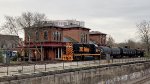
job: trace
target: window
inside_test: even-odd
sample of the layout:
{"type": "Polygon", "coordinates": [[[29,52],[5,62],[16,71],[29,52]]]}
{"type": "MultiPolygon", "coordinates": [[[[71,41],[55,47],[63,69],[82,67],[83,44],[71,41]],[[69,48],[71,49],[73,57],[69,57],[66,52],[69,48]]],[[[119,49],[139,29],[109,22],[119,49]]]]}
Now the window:
{"type": "Polygon", "coordinates": [[[31,36],[27,35],[26,40],[29,41],[30,41],[30,37],[31,36]]]}
{"type": "Polygon", "coordinates": [[[81,43],[87,43],[87,34],[83,33],[81,33],[81,43]]]}
{"type": "Polygon", "coordinates": [[[57,32],[57,41],[61,41],[61,33],[59,32],[57,32]]]}
{"type": "Polygon", "coordinates": [[[12,48],[14,48],[14,44],[12,44],[12,48]]]}
{"type": "Polygon", "coordinates": [[[35,40],[38,41],[39,39],[39,32],[36,31],[35,36],[35,40]]]}
{"type": "Polygon", "coordinates": [[[55,32],[53,32],[53,40],[56,41],[61,41],[61,33],[57,31],[55,32]]]}
{"type": "Polygon", "coordinates": [[[48,31],[44,31],[44,40],[48,40],[48,31]]]}
{"type": "Polygon", "coordinates": [[[59,33],[59,41],[61,41],[61,33],[59,33]]]}
{"type": "Polygon", "coordinates": [[[81,34],[81,44],[83,41],[83,34],[81,34]]]}
{"type": "Polygon", "coordinates": [[[53,34],[52,37],[53,35],[53,40],[55,40],[55,32],[53,32],[53,34]]]}
{"type": "Polygon", "coordinates": [[[57,40],[58,42],[59,36],[59,32],[56,32],[57,40]]]}
{"type": "Polygon", "coordinates": [[[85,37],[85,41],[87,44],[87,33],[85,37]]]}
{"type": "Polygon", "coordinates": [[[57,32],[53,32],[53,40],[56,41],[57,39],[57,32]]]}
{"type": "Polygon", "coordinates": [[[16,46],[18,45],[14,43],[10,45],[12,45],[12,48],[18,47],[16,46]]]}
{"type": "Polygon", "coordinates": [[[54,39],[56,42],[57,38],[57,33],[56,31],[54,35],[55,39],[54,39]]]}
{"type": "Polygon", "coordinates": [[[3,45],[2,43],[1,48],[4,48],[4,44],[3,45]]]}
{"type": "Polygon", "coordinates": [[[85,43],[85,34],[83,34],[83,43],[85,43]]]}

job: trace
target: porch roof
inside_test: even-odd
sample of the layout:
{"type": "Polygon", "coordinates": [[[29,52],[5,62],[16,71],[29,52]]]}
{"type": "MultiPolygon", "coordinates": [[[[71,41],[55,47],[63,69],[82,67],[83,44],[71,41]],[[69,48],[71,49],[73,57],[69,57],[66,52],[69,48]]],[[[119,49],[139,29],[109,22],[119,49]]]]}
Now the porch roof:
{"type": "Polygon", "coordinates": [[[42,47],[40,46],[45,47],[65,47],[66,46],[66,42],[40,42],[42,43],[38,42],[40,43],[29,43],[31,44],[27,43],[26,43],[25,47],[30,47],[28,46],[33,47],[42,47]]]}

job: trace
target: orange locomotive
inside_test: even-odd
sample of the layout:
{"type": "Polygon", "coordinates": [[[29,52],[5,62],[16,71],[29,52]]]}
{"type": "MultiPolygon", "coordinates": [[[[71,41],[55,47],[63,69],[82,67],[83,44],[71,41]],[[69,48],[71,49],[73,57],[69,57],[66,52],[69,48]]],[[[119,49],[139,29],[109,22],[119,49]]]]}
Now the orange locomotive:
{"type": "Polygon", "coordinates": [[[65,61],[69,60],[67,61],[78,60],[84,60],[85,57],[89,56],[95,58],[93,59],[97,59],[100,58],[101,54],[99,49],[97,49],[97,47],[93,44],[80,44],[66,43],[66,49],[65,47],[66,50],[63,55],[62,58],[62,60],[67,60],[65,61]]]}

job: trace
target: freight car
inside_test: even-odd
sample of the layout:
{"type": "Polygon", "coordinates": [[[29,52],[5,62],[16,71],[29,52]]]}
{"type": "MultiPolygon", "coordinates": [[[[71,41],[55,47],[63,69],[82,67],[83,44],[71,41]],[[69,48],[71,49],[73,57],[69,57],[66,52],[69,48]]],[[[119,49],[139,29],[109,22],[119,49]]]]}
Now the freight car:
{"type": "Polygon", "coordinates": [[[106,58],[107,53],[108,54],[111,54],[111,48],[104,46],[99,46],[98,48],[101,52],[101,58],[106,58]]]}
{"type": "Polygon", "coordinates": [[[136,56],[139,57],[143,57],[144,55],[144,50],[136,49],[136,56]]]}
{"type": "Polygon", "coordinates": [[[105,46],[100,46],[99,49],[100,49],[102,53],[102,57],[106,57],[106,54],[110,54],[110,56],[114,57],[112,58],[116,58],[129,57],[143,57],[144,55],[144,51],[139,49],[135,49],[125,48],[127,47],[123,48],[118,47],[116,48],[112,48],[105,46]]]}
{"type": "Polygon", "coordinates": [[[118,58],[116,57],[121,58],[121,53],[120,48],[111,48],[111,56],[115,57],[113,58],[118,58]]]}

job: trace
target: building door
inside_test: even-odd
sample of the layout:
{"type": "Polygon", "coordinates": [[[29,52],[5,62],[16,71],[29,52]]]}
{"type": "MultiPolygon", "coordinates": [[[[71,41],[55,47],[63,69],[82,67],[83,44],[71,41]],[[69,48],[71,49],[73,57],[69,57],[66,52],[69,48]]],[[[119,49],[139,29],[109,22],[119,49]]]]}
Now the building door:
{"type": "Polygon", "coordinates": [[[62,54],[62,48],[57,48],[56,51],[56,58],[59,59],[61,58],[62,54]]]}
{"type": "Polygon", "coordinates": [[[44,52],[44,60],[49,60],[49,49],[47,48],[45,48],[43,52],[44,52]]]}

